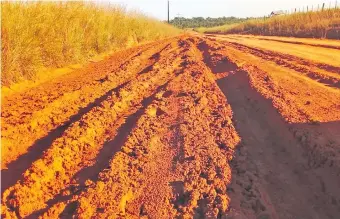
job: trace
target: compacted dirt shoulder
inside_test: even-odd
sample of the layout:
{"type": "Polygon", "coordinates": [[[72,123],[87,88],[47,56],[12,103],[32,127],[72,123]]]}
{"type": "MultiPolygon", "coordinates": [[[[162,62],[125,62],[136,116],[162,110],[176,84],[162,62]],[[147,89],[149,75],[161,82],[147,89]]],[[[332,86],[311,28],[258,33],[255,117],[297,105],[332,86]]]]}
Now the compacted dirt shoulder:
{"type": "Polygon", "coordinates": [[[91,63],[88,67],[5,98],[3,102],[2,125],[2,218],[263,218],[340,218],[340,109],[339,68],[326,53],[339,50],[328,43],[320,43],[271,38],[265,39],[209,36],[185,35],[118,52],[109,58],[98,63],[91,63]],[[294,55],[294,51],[299,51],[311,46],[317,51],[309,57],[303,58],[304,52],[294,55]],[[286,48],[282,49],[270,48],[264,44],[273,42],[273,46],[282,43],[286,48]]]}

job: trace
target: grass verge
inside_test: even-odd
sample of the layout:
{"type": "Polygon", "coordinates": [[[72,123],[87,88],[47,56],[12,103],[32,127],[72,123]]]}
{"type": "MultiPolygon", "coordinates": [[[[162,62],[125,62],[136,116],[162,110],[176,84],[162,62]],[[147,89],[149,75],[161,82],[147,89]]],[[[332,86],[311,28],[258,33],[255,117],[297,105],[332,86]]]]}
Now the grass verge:
{"type": "Polygon", "coordinates": [[[20,81],[29,79],[33,79],[44,69],[58,68],[73,64],[82,63],[99,54],[117,50],[132,46],[148,41],[156,40],[176,34],[179,32],[176,28],[156,20],[147,17],[141,13],[129,12],[118,6],[100,6],[89,3],[77,2],[1,2],[1,26],[2,60],[1,58],[2,71],[1,84],[7,86],[20,81]]]}
{"type": "Polygon", "coordinates": [[[340,8],[335,9],[329,9],[315,12],[297,13],[289,15],[284,15],[267,18],[254,19],[243,22],[239,24],[230,25],[226,25],[218,27],[197,29],[198,31],[206,33],[240,34],[253,34],[258,35],[281,36],[315,38],[319,38],[340,39],[340,8]]]}

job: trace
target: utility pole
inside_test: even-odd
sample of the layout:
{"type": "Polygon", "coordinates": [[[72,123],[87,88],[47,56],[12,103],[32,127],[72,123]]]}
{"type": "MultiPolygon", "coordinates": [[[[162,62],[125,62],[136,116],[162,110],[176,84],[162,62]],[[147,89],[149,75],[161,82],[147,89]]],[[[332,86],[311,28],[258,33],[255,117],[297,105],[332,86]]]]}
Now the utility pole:
{"type": "Polygon", "coordinates": [[[169,0],[168,1],[168,23],[170,23],[170,13],[169,4],[169,0]]]}

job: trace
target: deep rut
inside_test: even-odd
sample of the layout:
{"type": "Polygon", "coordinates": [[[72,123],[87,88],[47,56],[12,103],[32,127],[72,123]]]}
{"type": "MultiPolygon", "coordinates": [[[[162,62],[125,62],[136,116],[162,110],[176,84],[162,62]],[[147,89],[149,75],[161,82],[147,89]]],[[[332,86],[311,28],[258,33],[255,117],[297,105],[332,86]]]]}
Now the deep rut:
{"type": "Polygon", "coordinates": [[[333,187],[337,179],[331,175],[308,169],[308,160],[302,148],[276,110],[272,107],[271,103],[251,88],[248,77],[246,72],[240,71],[217,81],[219,86],[226,96],[234,114],[233,121],[242,140],[237,149],[232,165],[232,182],[228,188],[231,201],[230,207],[235,210],[234,214],[242,214],[247,218],[332,218],[339,213],[337,206],[332,204],[332,199],[339,195],[325,191],[325,187],[333,187]]]}
{"type": "Polygon", "coordinates": [[[68,75],[37,87],[33,87],[25,92],[19,93],[4,99],[4,107],[6,108],[2,115],[3,126],[1,135],[5,146],[2,152],[2,168],[5,169],[10,162],[15,160],[30,149],[31,154],[40,149],[37,144],[46,137],[46,132],[51,132],[62,129],[72,123],[77,116],[97,102],[97,99],[104,97],[113,89],[135,77],[135,73],[140,71],[144,68],[158,61],[153,56],[164,49],[169,45],[169,41],[161,41],[150,45],[146,45],[119,53],[109,59],[111,61],[103,61],[68,75]]]}

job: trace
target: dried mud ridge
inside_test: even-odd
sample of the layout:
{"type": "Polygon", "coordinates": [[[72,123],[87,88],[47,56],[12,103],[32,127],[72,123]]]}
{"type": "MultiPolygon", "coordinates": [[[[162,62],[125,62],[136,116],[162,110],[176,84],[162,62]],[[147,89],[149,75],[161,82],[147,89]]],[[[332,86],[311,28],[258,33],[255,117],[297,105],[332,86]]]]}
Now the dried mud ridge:
{"type": "Polygon", "coordinates": [[[220,41],[210,37],[190,35],[186,35],[144,45],[117,53],[108,59],[88,66],[66,76],[5,98],[3,102],[2,125],[2,218],[243,218],[340,218],[340,92],[336,66],[326,66],[307,59],[246,46],[240,43],[220,41]]]}

